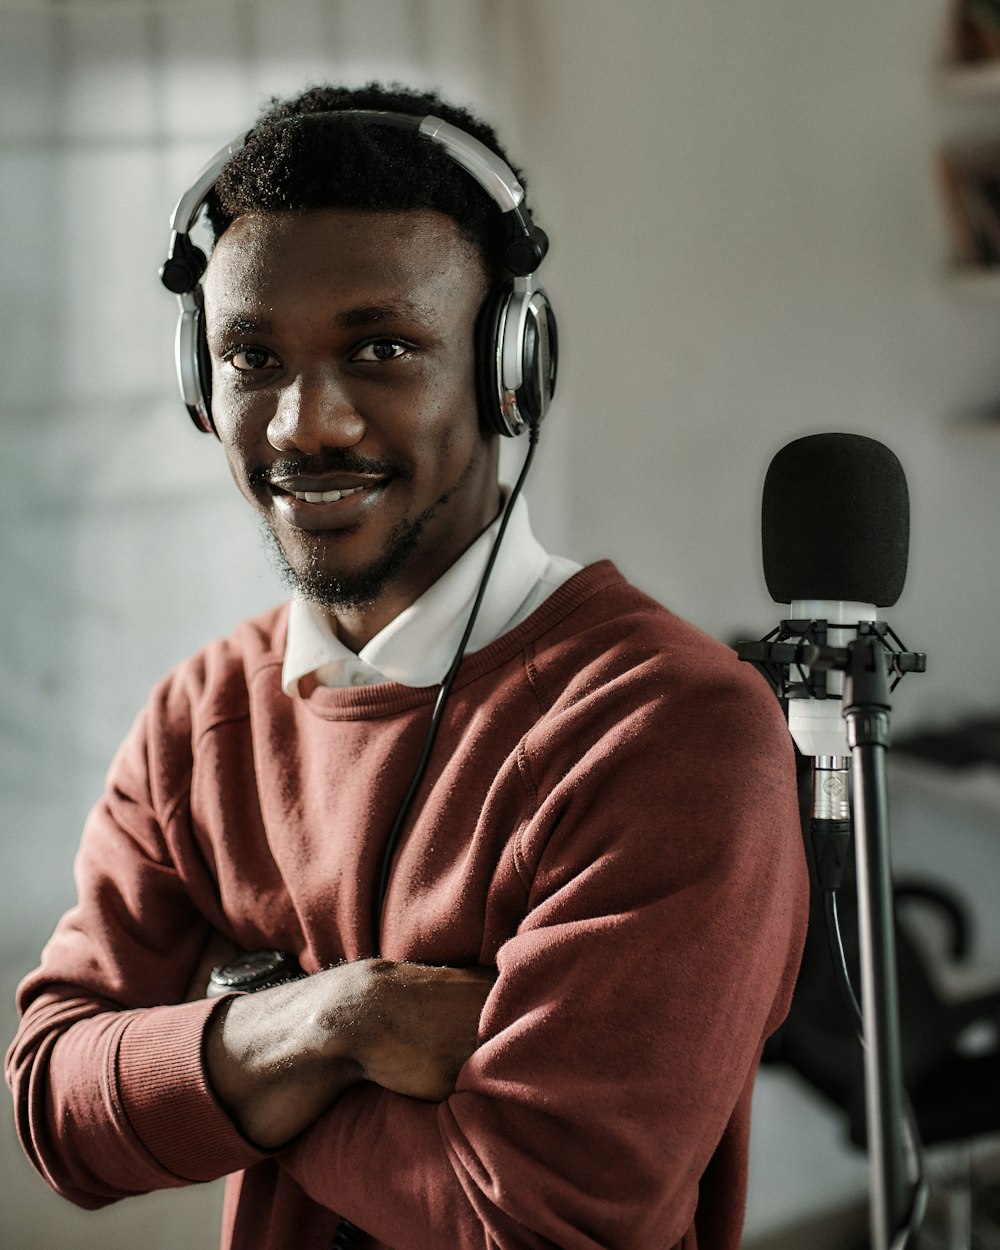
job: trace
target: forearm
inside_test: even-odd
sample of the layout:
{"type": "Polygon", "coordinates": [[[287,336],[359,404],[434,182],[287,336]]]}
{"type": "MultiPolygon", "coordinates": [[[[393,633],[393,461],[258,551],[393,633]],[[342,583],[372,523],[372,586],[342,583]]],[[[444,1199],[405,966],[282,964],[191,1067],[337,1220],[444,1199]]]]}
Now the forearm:
{"type": "Polygon", "coordinates": [[[261,1156],[240,1135],[205,1083],[201,1062],[201,1039],[210,1004],[199,1003],[126,1011],[114,1010],[92,999],[49,996],[38,999],[27,1012],[21,1031],[8,1056],[7,1075],[14,1091],[19,1134],[36,1169],[63,1195],[82,1206],[97,1207],[131,1194],[212,1179],[256,1162],[261,1156]]]}
{"type": "Polygon", "coordinates": [[[295,981],[252,994],[231,996],[221,1002],[209,1022],[205,1042],[205,1067],[210,1086],[243,1135],[263,1148],[280,1147],[314,1121],[347,1087],[363,1078],[361,1066],[351,1055],[353,1036],[350,1005],[350,981],[359,971],[348,964],[316,976],[326,981],[324,998],[295,981]]]}

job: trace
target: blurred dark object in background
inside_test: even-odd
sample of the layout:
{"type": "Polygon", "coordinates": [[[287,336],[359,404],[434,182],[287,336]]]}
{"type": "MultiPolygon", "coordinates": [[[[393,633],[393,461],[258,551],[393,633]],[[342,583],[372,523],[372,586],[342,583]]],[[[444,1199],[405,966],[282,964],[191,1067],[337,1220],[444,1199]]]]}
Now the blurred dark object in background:
{"type": "Polygon", "coordinates": [[[1000,55],[1000,0],[956,0],[952,20],[952,58],[959,63],[977,63],[997,59],[1000,55]]]}
{"type": "Polygon", "coordinates": [[[918,730],[896,739],[893,743],[893,752],[953,768],[963,768],[987,764],[1000,765],[1000,717],[971,717],[952,727],[918,730]]]}

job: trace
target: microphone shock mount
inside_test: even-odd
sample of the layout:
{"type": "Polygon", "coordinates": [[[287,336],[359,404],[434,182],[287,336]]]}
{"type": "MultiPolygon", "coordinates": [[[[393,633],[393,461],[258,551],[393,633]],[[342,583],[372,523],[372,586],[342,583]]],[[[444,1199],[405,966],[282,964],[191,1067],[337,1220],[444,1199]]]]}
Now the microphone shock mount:
{"type": "MultiPolygon", "coordinates": [[[[852,664],[849,647],[836,647],[828,644],[828,622],[823,619],[791,619],[783,621],[759,641],[742,641],[737,644],[738,659],[753,664],[763,675],[779,699],[842,699],[842,691],[828,691],[827,672],[832,671],[849,672],[852,664]]],[[[926,669],[926,654],[908,651],[896,633],[885,621],[858,621],[857,634],[859,639],[874,638],[886,652],[886,665],[891,677],[890,694],[905,674],[910,672],[923,673],[926,669]]]]}

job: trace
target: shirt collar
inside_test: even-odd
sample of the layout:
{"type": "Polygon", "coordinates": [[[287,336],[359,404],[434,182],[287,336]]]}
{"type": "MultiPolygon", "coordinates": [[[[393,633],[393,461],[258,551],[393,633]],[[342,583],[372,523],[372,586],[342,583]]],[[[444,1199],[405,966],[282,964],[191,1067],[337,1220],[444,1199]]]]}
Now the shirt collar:
{"type": "MultiPolygon", "coordinates": [[[[296,693],[300,679],[312,673],[320,684],[328,686],[368,685],[391,680],[412,687],[436,685],[447,672],[459,643],[502,518],[502,514],[432,586],[355,654],[336,637],[321,610],[298,595],[291,602],[282,681],[286,694],[296,693]]],[[[532,532],[526,503],[520,496],[515,503],[467,649],[468,653],[483,648],[503,633],[546,569],[549,557],[532,532]]]]}

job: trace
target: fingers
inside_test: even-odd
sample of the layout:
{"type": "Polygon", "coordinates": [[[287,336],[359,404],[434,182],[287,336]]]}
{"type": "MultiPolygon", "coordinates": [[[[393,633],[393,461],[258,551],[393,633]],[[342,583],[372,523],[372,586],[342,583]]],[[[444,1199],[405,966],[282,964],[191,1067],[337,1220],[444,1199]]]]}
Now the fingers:
{"type": "Polygon", "coordinates": [[[361,1037],[357,1058],[367,1079],[391,1091],[438,1102],[453,1092],[459,1071],[477,1046],[479,1021],[484,1003],[496,977],[487,969],[462,969],[379,962],[371,968],[372,982],[368,1026],[361,1037]]]}

